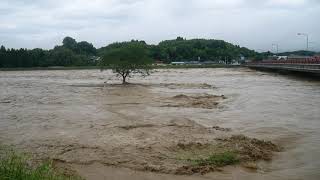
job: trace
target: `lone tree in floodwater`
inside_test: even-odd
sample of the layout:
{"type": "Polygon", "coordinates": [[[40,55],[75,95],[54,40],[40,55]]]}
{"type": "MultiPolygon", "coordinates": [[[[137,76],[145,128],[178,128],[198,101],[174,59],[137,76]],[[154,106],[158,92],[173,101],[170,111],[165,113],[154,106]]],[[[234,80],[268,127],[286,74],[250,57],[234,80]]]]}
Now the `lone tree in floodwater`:
{"type": "Polygon", "coordinates": [[[102,59],[100,63],[101,69],[102,70],[106,68],[110,69],[119,76],[122,77],[122,82],[123,84],[127,84],[127,78],[132,76],[134,74],[141,74],[142,76],[146,76],[150,74],[151,67],[152,63],[152,60],[148,57],[148,53],[146,48],[144,44],[138,43],[126,43],[128,44],[124,44],[117,48],[108,50],[106,52],[102,57],[102,59]]]}

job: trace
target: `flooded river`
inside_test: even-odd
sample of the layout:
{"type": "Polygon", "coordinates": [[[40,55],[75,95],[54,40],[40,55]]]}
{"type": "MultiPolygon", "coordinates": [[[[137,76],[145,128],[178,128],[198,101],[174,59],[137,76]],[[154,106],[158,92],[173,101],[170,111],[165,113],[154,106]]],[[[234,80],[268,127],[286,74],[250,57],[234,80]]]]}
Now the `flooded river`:
{"type": "Polygon", "coordinates": [[[0,143],[36,154],[40,157],[49,157],[67,163],[81,175],[89,179],[197,179],[259,179],[278,180],[282,179],[299,180],[320,180],[320,81],[255,71],[244,68],[232,69],[180,69],[158,70],[146,78],[135,77],[128,80],[136,85],[124,87],[114,84],[120,82],[110,71],[99,72],[98,70],[40,71],[0,71],[0,143]],[[258,163],[259,169],[255,172],[236,166],[227,167],[221,172],[214,172],[203,175],[181,176],[171,175],[170,169],[176,168],[174,164],[158,157],[170,157],[169,147],[182,142],[211,142],[212,137],[224,136],[225,132],[203,132],[203,128],[217,126],[231,129],[231,134],[243,134],[247,136],[271,141],[283,147],[283,151],[275,153],[272,161],[258,163]],[[162,173],[153,173],[141,170],[148,166],[153,168],[160,167],[162,173]],[[176,97],[195,97],[191,103],[184,99],[175,99],[176,97]],[[213,100],[204,103],[203,97],[213,100]]]}

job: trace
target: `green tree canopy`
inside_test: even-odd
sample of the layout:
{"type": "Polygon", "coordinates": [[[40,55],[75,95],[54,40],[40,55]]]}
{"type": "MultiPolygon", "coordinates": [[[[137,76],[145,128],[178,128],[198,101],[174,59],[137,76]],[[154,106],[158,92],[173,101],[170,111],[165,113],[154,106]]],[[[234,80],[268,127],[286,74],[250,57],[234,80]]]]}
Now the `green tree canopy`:
{"type": "Polygon", "coordinates": [[[77,44],[76,40],[70,37],[65,37],[63,40],[63,46],[66,48],[73,50],[75,50],[77,46],[77,44]]]}
{"type": "Polygon", "coordinates": [[[80,41],[82,42],[77,43],[76,48],[77,46],[76,51],[77,53],[82,54],[91,55],[95,55],[96,53],[96,49],[92,44],[85,41],[80,41]]]}
{"type": "Polygon", "coordinates": [[[100,63],[102,69],[106,67],[111,68],[118,76],[122,77],[122,82],[123,84],[127,83],[126,81],[127,77],[131,77],[131,75],[136,74],[140,74],[144,76],[149,75],[149,74],[151,67],[152,61],[148,56],[148,54],[146,46],[138,42],[131,42],[129,43],[125,43],[118,47],[119,48],[114,48],[106,51],[104,54],[100,63]]]}

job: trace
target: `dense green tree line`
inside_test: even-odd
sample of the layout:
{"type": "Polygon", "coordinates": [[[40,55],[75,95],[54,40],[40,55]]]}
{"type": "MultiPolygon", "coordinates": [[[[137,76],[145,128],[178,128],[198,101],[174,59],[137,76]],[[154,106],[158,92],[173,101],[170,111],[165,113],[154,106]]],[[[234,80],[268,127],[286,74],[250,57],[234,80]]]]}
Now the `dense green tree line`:
{"type": "Polygon", "coordinates": [[[195,61],[200,59],[202,61],[209,61],[226,60],[230,61],[234,59],[238,59],[242,56],[249,58],[256,58],[259,54],[252,50],[219,40],[195,39],[187,40],[181,37],[176,38],[178,39],[172,40],[161,41],[158,45],[148,45],[143,41],[137,41],[133,40],[130,42],[114,43],[107,46],[99,49],[99,54],[103,54],[106,50],[107,51],[111,49],[120,47],[129,43],[137,43],[145,44],[149,54],[150,58],[157,60],[162,60],[168,63],[174,61],[195,61]]]}
{"type": "MultiPolygon", "coordinates": [[[[261,60],[267,56],[272,55],[270,52],[262,53],[258,53],[250,49],[229,43],[222,40],[206,39],[195,39],[187,40],[181,37],[171,40],[162,41],[157,45],[149,45],[144,41],[133,40],[126,42],[117,42],[101,48],[97,49],[90,43],[86,42],[87,41],[78,42],[74,39],[70,37],[64,38],[61,46],[57,46],[50,50],[36,49],[29,50],[25,49],[8,49],[3,46],[0,49],[0,68],[25,67],[37,67],[60,66],[93,66],[98,64],[99,57],[103,57],[105,53],[133,43],[137,44],[141,44],[143,48],[145,48],[149,58],[155,60],[161,60],[167,63],[174,61],[193,61],[197,60],[206,61],[216,61],[220,60],[225,61],[229,61],[238,59],[243,56],[243,57],[257,60],[261,60]]],[[[304,55],[308,54],[309,55],[314,54],[310,52],[299,51],[298,54],[304,55]]]]}
{"type": "Polygon", "coordinates": [[[209,60],[213,61],[220,60],[227,60],[238,59],[242,56],[247,57],[254,57],[258,54],[254,51],[246,48],[231,44],[221,40],[214,40],[198,39],[186,40],[180,37],[175,40],[170,40],[161,42],[158,47],[154,47],[159,51],[156,50],[154,54],[155,58],[170,60],[179,61],[193,61],[199,59],[205,61],[209,60]]]}
{"type": "Polygon", "coordinates": [[[0,68],[28,67],[37,67],[60,66],[81,66],[96,65],[95,58],[97,51],[95,47],[91,44],[85,41],[81,42],[76,42],[73,38],[67,37],[63,39],[63,45],[54,47],[55,48],[51,50],[35,49],[30,50],[24,49],[7,49],[3,46],[1,46],[0,51],[0,68]]]}

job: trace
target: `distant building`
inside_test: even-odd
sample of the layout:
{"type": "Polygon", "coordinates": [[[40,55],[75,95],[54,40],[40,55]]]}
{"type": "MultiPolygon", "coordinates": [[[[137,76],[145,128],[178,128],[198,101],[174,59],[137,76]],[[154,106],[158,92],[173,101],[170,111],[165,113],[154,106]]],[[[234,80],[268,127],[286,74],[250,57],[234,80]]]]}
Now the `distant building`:
{"type": "Polygon", "coordinates": [[[96,56],[92,56],[89,58],[91,62],[97,62],[101,60],[101,57],[96,56]]]}
{"type": "Polygon", "coordinates": [[[240,63],[244,63],[246,61],[246,57],[244,55],[240,54],[239,57],[238,62],[240,63]]]}
{"type": "Polygon", "coordinates": [[[222,60],[219,60],[218,63],[221,64],[226,64],[226,61],[222,60]]]}
{"type": "Polygon", "coordinates": [[[154,64],[152,65],[163,66],[165,65],[163,61],[161,60],[155,60],[154,64]]]}
{"type": "Polygon", "coordinates": [[[294,60],[307,60],[313,57],[309,56],[300,56],[296,55],[282,56],[278,56],[274,55],[272,56],[268,56],[268,58],[262,61],[279,61],[294,60]]]}
{"type": "Polygon", "coordinates": [[[184,62],[171,62],[172,65],[184,65],[186,63],[184,62]]]}
{"type": "Polygon", "coordinates": [[[218,62],[214,61],[204,61],[200,63],[204,65],[213,64],[218,64],[218,62]]]}
{"type": "Polygon", "coordinates": [[[311,58],[311,56],[303,56],[293,55],[289,55],[287,59],[290,60],[305,60],[311,58]]]}
{"type": "Polygon", "coordinates": [[[250,63],[254,61],[251,59],[247,59],[246,58],[245,63],[250,63]]]}
{"type": "Polygon", "coordinates": [[[184,63],[187,63],[185,64],[194,65],[201,65],[201,62],[199,61],[188,61],[184,63]]]}
{"type": "Polygon", "coordinates": [[[277,60],[287,60],[288,58],[288,56],[277,56],[277,60]]]}
{"type": "Polygon", "coordinates": [[[203,64],[199,61],[182,61],[178,62],[171,62],[172,65],[199,65],[203,64]]]}

